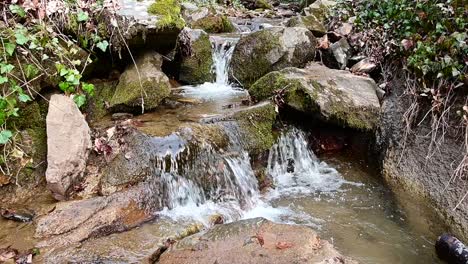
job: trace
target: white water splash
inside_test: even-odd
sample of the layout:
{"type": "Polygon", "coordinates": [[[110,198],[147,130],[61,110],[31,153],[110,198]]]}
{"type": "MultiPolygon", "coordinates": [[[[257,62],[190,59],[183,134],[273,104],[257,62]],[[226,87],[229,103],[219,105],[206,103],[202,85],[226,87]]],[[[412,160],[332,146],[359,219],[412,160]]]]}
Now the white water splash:
{"type": "Polygon", "coordinates": [[[338,172],[324,162],[319,161],[313,152],[309,150],[304,132],[294,128],[281,136],[276,144],[271,149],[268,160],[268,174],[273,178],[275,187],[269,194],[270,198],[281,196],[289,196],[302,194],[323,193],[327,193],[339,191],[342,185],[349,182],[344,180],[338,172]]]}
{"type": "Polygon", "coordinates": [[[211,100],[235,96],[243,96],[247,95],[246,91],[234,86],[229,83],[229,64],[237,42],[238,38],[221,37],[217,36],[211,36],[210,39],[212,43],[213,53],[212,57],[213,61],[212,69],[216,77],[215,82],[206,82],[200,85],[193,86],[191,85],[181,87],[183,90],[182,94],[185,96],[190,97],[207,100],[211,100]]]}

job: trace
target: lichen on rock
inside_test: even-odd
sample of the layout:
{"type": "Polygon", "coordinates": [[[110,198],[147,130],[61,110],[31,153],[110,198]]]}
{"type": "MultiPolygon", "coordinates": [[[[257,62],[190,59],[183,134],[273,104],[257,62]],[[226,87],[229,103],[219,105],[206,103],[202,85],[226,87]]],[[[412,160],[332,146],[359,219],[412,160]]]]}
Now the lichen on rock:
{"type": "Polygon", "coordinates": [[[210,33],[227,33],[235,31],[235,28],[230,20],[224,15],[216,15],[212,14],[207,16],[206,16],[197,20],[191,24],[192,28],[198,29],[202,29],[207,32],[210,33]]]}
{"type": "Polygon", "coordinates": [[[304,69],[292,68],[287,68],[283,70],[269,73],[256,82],[248,92],[258,100],[262,100],[272,96],[275,91],[284,89],[285,93],[284,100],[286,105],[302,112],[313,114],[317,114],[322,118],[331,122],[357,129],[366,130],[372,130],[376,128],[379,118],[380,105],[376,93],[376,84],[372,79],[354,75],[349,72],[329,69],[316,63],[312,63],[304,69]]]}
{"type": "Polygon", "coordinates": [[[181,29],[185,26],[185,22],[181,16],[181,10],[180,5],[177,0],[158,0],[151,4],[148,8],[148,13],[160,16],[157,22],[157,28],[174,28],[181,29]]]}

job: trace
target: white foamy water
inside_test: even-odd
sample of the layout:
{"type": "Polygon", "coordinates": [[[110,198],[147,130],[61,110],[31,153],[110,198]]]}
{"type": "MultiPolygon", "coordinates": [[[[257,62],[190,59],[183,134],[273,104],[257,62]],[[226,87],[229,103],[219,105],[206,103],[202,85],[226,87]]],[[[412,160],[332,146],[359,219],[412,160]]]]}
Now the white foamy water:
{"type": "MultiPolygon", "coordinates": [[[[260,194],[258,187],[257,180],[251,167],[249,155],[238,144],[240,139],[230,139],[237,154],[216,156],[221,161],[215,166],[219,171],[208,185],[197,183],[180,175],[178,166],[171,165],[171,169],[163,175],[163,182],[168,201],[164,210],[157,212],[161,215],[177,220],[195,220],[208,226],[213,215],[221,215],[226,222],[258,217],[263,217],[276,222],[291,223],[302,223],[316,226],[321,220],[289,207],[278,207],[272,206],[272,202],[281,197],[295,197],[301,195],[309,195],[339,192],[342,185],[355,183],[345,181],[337,171],[318,159],[308,148],[305,134],[299,130],[293,129],[281,135],[278,141],[272,148],[269,155],[267,172],[273,179],[275,188],[270,190],[264,195],[260,194]]],[[[218,155],[210,149],[211,155],[218,155]]]]}
{"type": "Polygon", "coordinates": [[[212,56],[213,60],[212,70],[216,77],[214,82],[206,82],[200,85],[189,85],[181,87],[183,90],[182,94],[185,96],[195,98],[206,100],[211,100],[229,97],[247,95],[246,91],[232,85],[229,81],[229,64],[237,42],[238,38],[211,36],[210,41],[212,42],[213,54],[212,56]]]}

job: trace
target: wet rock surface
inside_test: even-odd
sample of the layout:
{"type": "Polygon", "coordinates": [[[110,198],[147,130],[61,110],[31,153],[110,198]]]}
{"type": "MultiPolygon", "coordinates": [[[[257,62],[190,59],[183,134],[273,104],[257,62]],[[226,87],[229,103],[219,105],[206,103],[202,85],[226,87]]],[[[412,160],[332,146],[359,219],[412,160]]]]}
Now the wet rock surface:
{"type": "Polygon", "coordinates": [[[269,72],[287,67],[302,67],[314,58],[316,42],[315,38],[311,32],[305,28],[299,27],[273,27],[255,32],[241,38],[236,46],[231,62],[233,80],[240,82],[241,85],[246,88],[250,87],[254,82],[265,74],[269,72]]]}
{"type": "Polygon", "coordinates": [[[319,114],[327,120],[348,126],[352,128],[367,130],[372,130],[376,128],[379,118],[380,104],[376,94],[376,84],[372,79],[354,75],[346,71],[333,70],[315,63],[311,63],[305,69],[289,68],[279,71],[270,73],[263,77],[254,84],[249,91],[251,95],[260,100],[272,96],[275,91],[284,91],[280,98],[276,98],[288,106],[300,111],[319,114]]]}
{"type": "Polygon", "coordinates": [[[180,62],[179,79],[182,82],[190,84],[200,84],[214,80],[213,79],[212,64],[213,64],[211,43],[209,39],[209,35],[204,31],[200,29],[193,29],[185,28],[178,37],[178,45],[177,58],[180,62]]]}
{"type": "Polygon", "coordinates": [[[321,240],[313,230],[307,227],[281,224],[276,224],[262,218],[256,218],[223,225],[217,225],[206,232],[196,234],[181,240],[161,255],[158,263],[176,263],[180,264],[188,263],[270,263],[357,263],[340,255],[327,241],[321,240]]]}
{"type": "Polygon", "coordinates": [[[46,173],[47,186],[52,192],[55,198],[61,200],[67,198],[70,188],[83,176],[91,144],[90,130],[83,116],[73,100],[67,96],[61,95],[53,95],[51,98],[46,122],[47,130],[47,159],[48,165],[46,173]]]}
{"type": "Polygon", "coordinates": [[[89,199],[58,203],[53,211],[37,220],[36,237],[42,240],[38,245],[39,247],[58,246],[64,246],[83,241],[90,238],[94,238],[108,235],[117,232],[121,232],[133,228],[155,217],[140,207],[138,203],[140,194],[142,191],[142,186],[138,186],[131,189],[108,196],[104,197],[95,197],[89,199]]]}
{"type": "Polygon", "coordinates": [[[66,247],[58,248],[48,252],[44,257],[44,263],[66,263],[71,260],[77,263],[153,263],[159,256],[159,255],[176,241],[199,231],[202,225],[193,222],[176,222],[171,220],[159,219],[157,221],[151,222],[137,228],[125,232],[113,234],[102,238],[92,239],[66,247]]]}

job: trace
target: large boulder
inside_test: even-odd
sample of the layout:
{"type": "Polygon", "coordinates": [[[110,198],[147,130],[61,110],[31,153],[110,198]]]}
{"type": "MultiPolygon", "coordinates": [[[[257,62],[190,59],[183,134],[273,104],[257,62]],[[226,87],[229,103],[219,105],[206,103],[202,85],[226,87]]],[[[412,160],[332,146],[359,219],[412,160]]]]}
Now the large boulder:
{"type": "Polygon", "coordinates": [[[56,94],[51,97],[46,121],[47,137],[47,160],[48,164],[46,172],[47,185],[57,200],[65,199],[69,193],[70,189],[83,174],[91,145],[90,129],[84,117],[72,99],[64,95],[60,95],[56,94]]]}
{"type": "Polygon", "coordinates": [[[312,33],[305,28],[297,27],[271,27],[242,37],[237,44],[232,57],[231,64],[231,68],[233,79],[238,81],[246,88],[247,88],[266,73],[288,67],[303,67],[308,62],[314,59],[315,53],[316,40],[312,33]]]}
{"type": "Polygon", "coordinates": [[[270,264],[297,263],[316,263],[345,264],[358,263],[343,256],[335,250],[329,242],[320,239],[316,232],[309,227],[296,225],[277,224],[262,218],[256,218],[223,225],[217,225],[204,233],[198,233],[183,239],[170,248],[160,256],[158,263],[164,264],[205,263],[217,263],[221,264],[230,263],[266,263],[270,264]]]}
{"type": "Polygon", "coordinates": [[[145,48],[150,48],[162,52],[168,51],[175,47],[177,36],[185,25],[185,21],[181,16],[181,8],[179,2],[175,0],[141,1],[136,0],[127,0],[120,6],[111,12],[103,14],[101,23],[105,29],[99,29],[105,34],[110,31],[109,27],[118,24],[119,29],[111,28],[119,31],[119,36],[111,38],[111,46],[115,50],[127,51],[127,46],[133,50],[145,48]],[[110,25],[105,28],[106,24],[110,25]]]}
{"type": "Polygon", "coordinates": [[[377,86],[372,79],[365,77],[353,75],[350,72],[330,69],[317,63],[311,63],[305,69],[291,68],[287,68],[280,71],[271,72],[260,79],[249,89],[249,93],[258,100],[262,100],[271,96],[276,91],[283,90],[285,104],[297,110],[316,115],[326,120],[353,128],[365,130],[372,130],[376,128],[379,120],[380,104],[376,92],[377,86]]]}
{"type": "Polygon", "coordinates": [[[143,105],[145,109],[154,109],[160,104],[162,100],[170,95],[171,85],[170,87],[169,79],[161,70],[163,60],[161,55],[151,51],[144,54],[136,60],[136,64],[131,64],[120,77],[119,82],[110,101],[110,107],[116,111],[140,111],[143,105]]]}
{"type": "Polygon", "coordinates": [[[212,64],[213,63],[211,43],[208,34],[202,30],[185,28],[179,36],[177,50],[177,61],[180,61],[179,80],[182,82],[190,84],[201,84],[205,82],[209,82],[213,80],[212,64]]]}
{"type": "Polygon", "coordinates": [[[327,31],[326,27],[325,27],[321,21],[311,14],[310,16],[296,16],[291,18],[286,22],[286,26],[291,27],[303,27],[309,30],[317,37],[321,37],[325,35],[327,31]]]}

